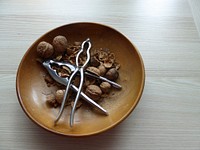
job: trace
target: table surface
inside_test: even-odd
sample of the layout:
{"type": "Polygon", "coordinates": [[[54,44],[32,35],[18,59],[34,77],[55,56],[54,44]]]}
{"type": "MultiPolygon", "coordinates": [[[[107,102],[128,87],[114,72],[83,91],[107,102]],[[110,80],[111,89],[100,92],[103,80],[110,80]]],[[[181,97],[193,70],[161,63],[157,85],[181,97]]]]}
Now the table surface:
{"type": "Polygon", "coordinates": [[[138,150],[146,149],[159,150],[163,149],[170,150],[199,150],[200,148],[200,12],[200,1],[196,0],[89,0],[59,0],[55,1],[49,0],[36,0],[32,1],[20,0],[1,0],[0,5],[0,100],[0,150],[36,150],[53,150],[57,149],[90,150],[106,149],[111,150],[134,149],[138,150]],[[138,48],[143,58],[146,71],[146,81],[144,91],[141,100],[134,111],[126,120],[116,127],[106,132],[95,136],[82,138],[74,138],[55,135],[44,130],[36,125],[25,115],[18,102],[16,94],[15,84],[17,68],[25,52],[36,39],[51,29],[66,24],[79,21],[94,22],[105,24],[118,30],[128,37],[138,48]]]}

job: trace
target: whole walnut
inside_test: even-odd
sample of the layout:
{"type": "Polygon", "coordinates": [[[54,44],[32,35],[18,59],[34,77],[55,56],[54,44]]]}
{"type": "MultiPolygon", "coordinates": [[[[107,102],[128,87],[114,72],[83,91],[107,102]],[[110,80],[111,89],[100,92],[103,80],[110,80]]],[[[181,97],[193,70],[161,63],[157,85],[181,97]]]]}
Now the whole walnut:
{"type": "Polygon", "coordinates": [[[100,75],[103,76],[104,76],[107,70],[103,64],[101,64],[98,66],[99,72],[100,70],[100,75]]]}
{"type": "Polygon", "coordinates": [[[109,69],[105,75],[105,77],[109,79],[109,80],[113,80],[113,81],[117,79],[119,75],[118,70],[117,72],[116,68],[112,68],[110,69],[109,69]]]}
{"type": "Polygon", "coordinates": [[[105,93],[108,93],[109,92],[111,88],[111,84],[107,82],[102,82],[100,85],[101,90],[105,93]]]}
{"type": "Polygon", "coordinates": [[[51,107],[55,107],[54,108],[58,107],[58,103],[55,99],[55,95],[53,94],[49,94],[51,95],[47,95],[46,100],[47,105],[51,107]]]}
{"type": "Polygon", "coordinates": [[[53,43],[52,43],[54,47],[56,55],[57,54],[59,54],[64,53],[67,48],[68,41],[67,40],[65,36],[59,35],[57,36],[53,39],[53,43]]]}
{"type": "Polygon", "coordinates": [[[98,68],[91,66],[89,66],[89,68],[88,66],[86,70],[99,76],[100,74],[100,70],[98,68]]]}
{"type": "Polygon", "coordinates": [[[100,88],[101,87],[99,87],[96,85],[91,85],[87,86],[85,93],[85,94],[95,101],[99,100],[101,98],[102,92],[100,88]]]}
{"type": "Polygon", "coordinates": [[[63,100],[65,92],[65,90],[57,90],[55,94],[55,98],[58,103],[61,104],[63,100]]]}
{"type": "Polygon", "coordinates": [[[50,43],[43,41],[39,43],[37,47],[37,54],[41,57],[46,59],[51,57],[54,53],[54,49],[52,45],[50,43]]]}

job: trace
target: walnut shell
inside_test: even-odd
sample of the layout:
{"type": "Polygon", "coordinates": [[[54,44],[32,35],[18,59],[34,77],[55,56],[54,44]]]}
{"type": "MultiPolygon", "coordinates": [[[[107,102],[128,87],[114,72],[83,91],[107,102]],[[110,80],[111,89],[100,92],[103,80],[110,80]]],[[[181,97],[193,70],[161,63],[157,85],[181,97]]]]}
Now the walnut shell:
{"type": "Polygon", "coordinates": [[[104,51],[99,51],[98,54],[98,58],[100,61],[104,61],[108,59],[108,53],[104,51]]]}
{"type": "Polygon", "coordinates": [[[81,46],[82,43],[78,41],[75,41],[74,44],[76,46],[81,46]]]}
{"type": "Polygon", "coordinates": [[[90,61],[90,65],[94,66],[95,67],[96,67],[100,65],[100,61],[95,57],[97,56],[92,56],[94,57],[91,57],[90,61]]]}
{"type": "Polygon", "coordinates": [[[91,66],[89,67],[87,67],[86,71],[87,69],[87,71],[95,74],[99,76],[100,74],[100,70],[98,68],[91,66]]]}
{"type": "Polygon", "coordinates": [[[111,52],[108,56],[108,59],[104,60],[104,66],[107,68],[111,68],[113,65],[115,61],[115,55],[112,53],[111,52]]]}
{"type": "Polygon", "coordinates": [[[103,76],[104,76],[107,70],[103,64],[101,63],[102,64],[98,66],[99,72],[100,70],[100,75],[103,76]]]}
{"type": "Polygon", "coordinates": [[[85,94],[91,98],[92,99],[96,101],[100,99],[102,94],[102,92],[100,88],[101,87],[99,87],[96,85],[89,85],[86,89],[85,94]]]}
{"type": "Polygon", "coordinates": [[[53,55],[54,51],[54,49],[52,45],[51,44],[44,41],[43,41],[39,43],[37,47],[37,54],[41,57],[46,59],[49,58],[53,55]]]}
{"type": "Polygon", "coordinates": [[[84,79],[84,87],[86,87],[92,84],[95,84],[96,80],[96,79],[89,77],[86,76],[84,79]]]}
{"type": "Polygon", "coordinates": [[[55,95],[53,94],[49,94],[51,95],[47,95],[46,100],[47,105],[50,107],[54,107],[54,108],[58,107],[58,104],[56,100],[55,99],[55,95]]]}
{"type": "Polygon", "coordinates": [[[105,75],[105,77],[109,79],[109,80],[113,80],[113,81],[117,79],[119,75],[118,70],[117,72],[116,68],[112,68],[110,69],[109,69],[105,75]]]}
{"type": "Polygon", "coordinates": [[[101,90],[105,93],[108,93],[111,89],[111,84],[107,82],[102,82],[100,85],[101,90]]]}
{"type": "Polygon", "coordinates": [[[68,54],[69,56],[75,53],[77,50],[76,48],[71,46],[72,47],[68,47],[66,51],[67,52],[67,56],[68,54]]]}
{"type": "Polygon", "coordinates": [[[65,92],[65,90],[57,90],[55,94],[55,98],[58,103],[61,104],[63,100],[65,92]]]}
{"type": "Polygon", "coordinates": [[[56,36],[53,40],[53,44],[55,51],[56,54],[64,53],[67,48],[67,46],[68,42],[65,36],[60,35],[56,36]]]}

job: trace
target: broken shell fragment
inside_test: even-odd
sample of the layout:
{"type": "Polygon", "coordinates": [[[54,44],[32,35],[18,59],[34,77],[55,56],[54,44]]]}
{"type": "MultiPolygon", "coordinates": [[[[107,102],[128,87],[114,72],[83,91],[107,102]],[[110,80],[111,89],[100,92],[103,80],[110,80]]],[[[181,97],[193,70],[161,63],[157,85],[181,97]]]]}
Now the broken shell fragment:
{"type": "Polygon", "coordinates": [[[103,66],[104,64],[105,68],[111,68],[113,66],[113,62],[109,60],[105,61],[104,60],[103,66]]]}
{"type": "Polygon", "coordinates": [[[90,63],[91,65],[95,67],[99,66],[100,65],[100,61],[95,57],[97,56],[93,56],[92,58],[91,56],[90,63]]]}
{"type": "Polygon", "coordinates": [[[98,57],[100,61],[104,61],[108,59],[108,53],[104,51],[99,51],[98,53],[98,57]]]}
{"type": "Polygon", "coordinates": [[[107,68],[111,68],[113,65],[115,61],[115,55],[113,53],[109,53],[108,58],[109,59],[104,60],[104,66],[107,68]]]}

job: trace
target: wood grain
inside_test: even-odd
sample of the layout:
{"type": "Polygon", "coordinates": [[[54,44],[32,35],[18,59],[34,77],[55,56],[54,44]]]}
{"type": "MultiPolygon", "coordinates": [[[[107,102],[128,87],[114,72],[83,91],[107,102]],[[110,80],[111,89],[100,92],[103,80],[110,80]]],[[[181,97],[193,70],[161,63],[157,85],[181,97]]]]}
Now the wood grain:
{"type": "Polygon", "coordinates": [[[200,36],[200,10],[199,9],[200,5],[200,1],[196,0],[189,0],[189,2],[191,9],[193,13],[193,17],[198,30],[200,36]]]}
{"type": "Polygon", "coordinates": [[[126,0],[122,1],[112,0],[87,0],[83,1],[77,0],[72,1],[66,0],[49,1],[45,0],[42,1],[38,0],[28,2],[24,0],[1,0],[0,3],[0,94],[0,149],[27,150],[41,149],[46,150],[64,149],[85,150],[101,149],[110,150],[120,150],[124,149],[129,150],[141,150],[145,149],[160,150],[200,150],[200,56],[199,17],[199,2],[194,0],[126,0]],[[82,21],[91,22],[97,22],[111,26],[118,30],[128,37],[138,48],[144,60],[146,71],[146,82],[143,95],[139,104],[133,112],[125,121],[115,128],[102,134],[90,137],[82,138],[73,138],[58,136],[45,131],[37,126],[26,117],[18,102],[15,90],[15,84],[16,72],[21,59],[25,52],[36,39],[48,31],[58,26],[69,23],[82,21]]]}

